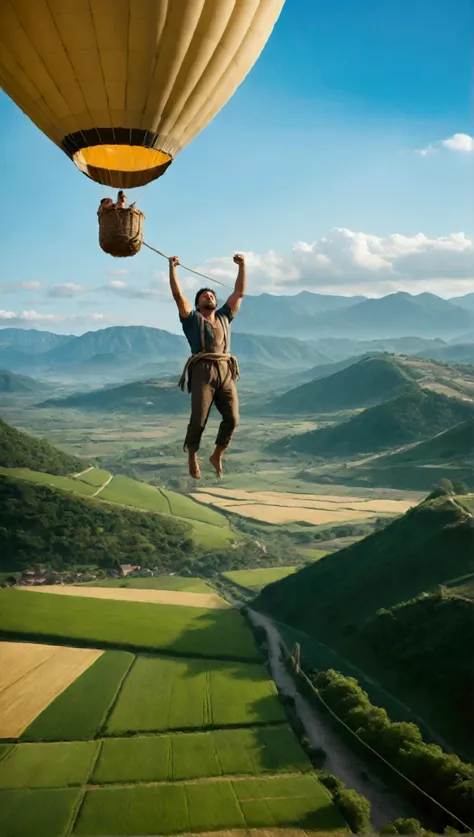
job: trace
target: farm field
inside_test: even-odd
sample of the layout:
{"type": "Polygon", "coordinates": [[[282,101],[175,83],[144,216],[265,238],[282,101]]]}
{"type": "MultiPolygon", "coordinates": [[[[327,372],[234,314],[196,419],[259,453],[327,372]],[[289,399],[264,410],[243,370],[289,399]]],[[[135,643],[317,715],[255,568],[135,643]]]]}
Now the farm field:
{"type": "Polygon", "coordinates": [[[97,468],[93,468],[79,475],[75,475],[74,478],[79,481],[93,486],[98,488],[104,484],[111,476],[110,472],[106,470],[97,468]]]}
{"type": "Polygon", "coordinates": [[[106,731],[108,735],[122,735],[131,732],[178,730],[195,728],[272,723],[285,721],[285,715],[277,696],[276,687],[263,666],[254,664],[232,663],[219,660],[178,659],[139,656],[127,677],[108,721],[106,731]]]}
{"type": "Polygon", "coordinates": [[[366,520],[379,516],[402,514],[417,503],[413,500],[408,500],[355,497],[340,495],[295,494],[282,492],[268,491],[254,492],[236,489],[209,489],[191,494],[198,502],[265,523],[280,524],[295,522],[304,522],[314,525],[366,520]]]}
{"type": "Polygon", "coordinates": [[[113,579],[99,579],[89,582],[76,585],[82,587],[129,588],[138,589],[172,590],[193,593],[209,593],[214,592],[212,587],[200,578],[196,577],[168,576],[159,576],[146,578],[132,577],[113,579]]]}
{"type": "Polygon", "coordinates": [[[50,703],[59,694],[88,669],[103,653],[99,650],[49,646],[20,643],[0,642],[0,738],[17,738],[50,703]]]}
{"type": "Polygon", "coordinates": [[[282,725],[277,727],[263,727],[259,729],[233,729],[181,734],[138,736],[106,739],[103,743],[99,759],[91,777],[91,783],[96,784],[161,781],[174,781],[231,775],[258,775],[262,773],[278,773],[311,772],[312,766],[289,727],[282,725]]]}
{"type": "Polygon", "coordinates": [[[303,821],[306,827],[324,830],[344,830],[344,822],[334,807],[327,791],[312,776],[296,776],[290,778],[226,780],[201,783],[178,783],[145,787],[103,788],[87,792],[74,828],[74,834],[92,837],[96,835],[176,834],[183,832],[242,827],[257,827],[271,823],[275,826],[303,821]]]}
{"type": "Polygon", "coordinates": [[[296,572],[300,568],[297,566],[290,566],[286,567],[259,568],[251,570],[239,570],[222,573],[222,577],[244,588],[256,591],[270,583],[281,579],[292,573],[296,572]]]}
{"type": "Polygon", "coordinates": [[[108,710],[116,697],[119,689],[134,660],[134,655],[123,651],[107,651],[80,677],[73,682],[53,700],[44,709],[23,732],[22,741],[70,741],[90,739],[97,735],[105,722],[108,710]]]}
{"type": "Polygon", "coordinates": [[[69,585],[45,585],[37,588],[25,588],[25,591],[31,592],[48,593],[69,596],[115,600],[125,602],[138,602],[206,608],[228,608],[229,604],[216,593],[193,593],[169,590],[112,588],[89,586],[87,588],[69,585]]]}
{"type": "Polygon", "coordinates": [[[121,647],[127,650],[135,649],[161,651],[181,656],[192,656],[255,661],[260,658],[252,634],[241,615],[232,609],[213,609],[134,602],[124,602],[36,593],[32,591],[10,589],[0,590],[0,630],[16,637],[35,635],[38,639],[42,638],[81,641],[96,647],[121,647]]]}

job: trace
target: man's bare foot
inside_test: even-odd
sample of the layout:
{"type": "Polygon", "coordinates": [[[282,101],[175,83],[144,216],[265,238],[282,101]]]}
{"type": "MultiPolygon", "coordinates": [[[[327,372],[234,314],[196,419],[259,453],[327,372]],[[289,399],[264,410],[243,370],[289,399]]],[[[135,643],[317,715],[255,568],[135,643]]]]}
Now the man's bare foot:
{"type": "Polygon", "coordinates": [[[197,479],[201,478],[201,474],[198,459],[196,453],[188,453],[188,460],[189,474],[192,478],[197,479]]]}
{"type": "Polygon", "coordinates": [[[218,477],[222,477],[223,473],[222,464],[222,455],[221,455],[215,451],[211,456],[209,460],[211,464],[215,469],[218,477]]]}

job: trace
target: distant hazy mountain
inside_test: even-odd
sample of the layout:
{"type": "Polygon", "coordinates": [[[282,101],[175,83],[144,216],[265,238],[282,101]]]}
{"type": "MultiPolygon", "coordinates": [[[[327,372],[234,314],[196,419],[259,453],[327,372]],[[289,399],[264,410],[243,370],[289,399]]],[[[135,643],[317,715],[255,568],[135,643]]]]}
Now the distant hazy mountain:
{"type": "Polygon", "coordinates": [[[61,344],[63,345],[73,338],[69,335],[58,334],[47,331],[41,331],[34,329],[12,328],[0,328],[0,350],[7,348],[23,351],[27,354],[37,354],[46,352],[61,344]]]}
{"type": "Polygon", "coordinates": [[[474,293],[470,293],[463,296],[459,297],[452,298],[450,301],[454,304],[469,311],[474,312],[474,293]]]}
{"type": "Polygon", "coordinates": [[[426,293],[415,296],[405,293],[396,293],[379,299],[367,299],[342,311],[326,312],[315,317],[315,336],[326,334],[334,336],[342,335],[353,338],[365,339],[372,338],[401,337],[407,335],[426,337],[453,337],[470,329],[474,323],[473,314],[447,300],[442,299],[432,294],[426,293]]]}
{"type": "Polygon", "coordinates": [[[474,403],[448,397],[439,393],[421,389],[417,387],[396,397],[363,411],[346,422],[301,434],[287,437],[274,443],[266,449],[270,452],[289,454],[296,453],[312,455],[324,458],[355,456],[362,454],[374,453],[414,442],[444,431],[463,421],[474,417],[474,403]]]}
{"type": "Polygon", "coordinates": [[[372,357],[367,357],[350,366],[321,379],[312,381],[290,390],[286,393],[268,402],[266,406],[266,412],[277,415],[316,414],[357,408],[379,403],[397,393],[402,388],[411,385],[412,378],[398,361],[390,356],[379,355],[372,357]]]}
{"type": "Polygon", "coordinates": [[[472,327],[474,323],[474,313],[467,309],[469,301],[462,306],[428,293],[413,295],[406,293],[394,293],[379,299],[369,299],[362,297],[341,297],[303,292],[294,296],[281,296],[266,294],[245,298],[239,318],[235,320],[234,330],[262,334],[288,335],[316,339],[323,337],[345,337],[351,339],[375,339],[394,338],[409,335],[431,338],[440,337],[453,337],[472,327]]]}
{"type": "Polygon", "coordinates": [[[172,383],[155,380],[137,381],[120,386],[109,387],[85,393],[79,393],[59,399],[49,399],[40,406],[63,408],[71,408],[88,411],[107,411],[169,414],[175,414],[189,411],[189,399],[179,388],[176,382],[172,383]]]}
{"type": "Polygon", "coordinates": [[[304,291],[298,294],[289,296],[282,296],[265,293],[257,296],[247,296],[244,301],[238,317],[233,325],[234,331],[258,334],[286,335],[296,337],[317,338],[315,316],[324,312],[342,310],[364,300],[362,296],[349,297],[315,294],[304,291]]]}
{"type": "Polygon", "coordinates": [[[435,349],[421,349],[417,354],[423,357],[432,359],[447,363],[474,364],[474,343],[461,343],[459,344],[447,345],[443,347],[435,349]]]}
{"type": "Polygon", "coordinates": [[[42,382],[30,377],[13,373],[7,370],[0,370],[0,394],[31,394],[43,392],[49,387],[42,382]]]}

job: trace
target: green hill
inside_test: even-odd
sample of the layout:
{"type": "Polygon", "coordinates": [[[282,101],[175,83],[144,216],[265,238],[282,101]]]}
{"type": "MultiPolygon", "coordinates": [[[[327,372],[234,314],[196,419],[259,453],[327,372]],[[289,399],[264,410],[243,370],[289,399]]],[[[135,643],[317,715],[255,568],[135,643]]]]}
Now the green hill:
{"type": "Polygon", "coordinates": [[[24,432],[18,430],[0,419],[0,466],[9,468],[18,467],[50,473],[54,475],[62,475],[83,470],[85,466],[84,461],[61,451],[51,445],[43,439],[37,439],[24,432]]]}
{"type": "Polygon", "coordinates": [[[388,685],[393,692],[409,702],[414,699],[413,707],[441,729],[445,725],[451,729],[459,720],[457,714],[466,703],[465,696],[459,697],[454,670],[463,682],[472,677],[472,665],[467,666],[468,655],[472,655],[472,631],[467,630],[468,616],[464,605],[450,604],[443,609],[428,608],[424,595],[449,580],[472,573],[474,566],[474,530],[472,516],[454,498],[439,498],[424,502],[376,533],[293,574],[264,588],[255,601],[255,606],[269,613],[277,619],[337,649],[388,685]],[[394,639],[376,644],[378,611],[392,609],[395,615],[382,618],[386,637],[392,629],[394,639]],[[428,660],[436,660],[437,671],[431,671],[430,664],[423,656],[429,636],[433,644],[433,653],[428,660]],[[437,694],[432,686],[435,682],[444,684],[442,693],[437,694]],[[421,670],[431,672],[426,678],[417,674],[418,663],[421,670]],[[410,608],[403,612],[396,607],[408,601],[410,608]],[[421,597],[414,605],[411,600],[421,597]]]}
{"type": "Polygon", "coordinates": [[[267,447],[268,452],[289,454],[298,453],[327,458],[353,456],[369,453],[405,445],[449,428],[461,421],[474,415],[474,403],[448,397],[428,390],[414,389],[384,403],[368,409],[340,424],[281,439],[267,447]]]}
{"type": "Polygon", "coordinates": [[[474,530],[471,516],[449,497],[424,502],[384,528],[351,546],[325,557],[294,574],[265,588],[256,602],[282,620],[312,634],[317,633],[322,637],[343,638],[347,624],[360,626],[380,608],[388,608],[413,598],[446,580],[471,572],[474,559],[474,530]]]}
{"type": "Polygon", "coordinates": [[[265,408],[266,412],[274,414],[318,414],[348,409],[353,409],[379,403],[394,395],[404,388],[413,386],[413,378],[396,359],[390,356],[368,357],[327,377],[309,382],[293,389],[282,395],[268,402],[265,408]]]}
{"type": "Polygon", "coordinates": [[[467,460],[474,460],[474,417],[413,446],[408,449],[379,458],[376,463],[389,466],[413,462],[417,463],[424,462],[463,462],[467,460]]]}
{"type": "Polygon", "coordinates": [[[189,409],[189,400],[178,387],[176,382],[171,383],[164,380],[146,380],[128,383],[124,385],[95,390],[91,392],[75,394],[61,399],[50,399],[44,402],[40,406],[63,408],[66,407],[91,411],[111,411],[157,413],[186,413],[189,409]]]}
{"type": "Polygon", "coordinates": [[[17,374],[7,370],[0,370],[0,394],[33,394],[43,392],[49,386],[29,376],[17,374]]]}
{"type": "Polygon", "coordinates": [[[186,523],[164,515],[150,514],[109,506],[101,502],[71,496],[47,487],[0,475],[0,506],[2,510],[2,526],[0,530],[0,569],[5,572],[29,567],[33,564],[48,564],[57,570],[79,565],[112,567],[115,561],[122,563],[135,563],[138,558],[143,565],[153,565],[166,572],[186,566],[192,529],[186,523]]]}
{"type": "Polygon", "coordinates": [[[362,632],[362,639],[381,662],[389,649],[390,665],[414,680],[420,680],[426,691],[431,690],[445,700],[461,718],[467,729],[472,728],[472,696],[474,692],[474,657],[470,640],[474,623],[474,600],[440,589],[437,593],[425,594],[387,609],[382,609],[368,621],[362,632]]]}

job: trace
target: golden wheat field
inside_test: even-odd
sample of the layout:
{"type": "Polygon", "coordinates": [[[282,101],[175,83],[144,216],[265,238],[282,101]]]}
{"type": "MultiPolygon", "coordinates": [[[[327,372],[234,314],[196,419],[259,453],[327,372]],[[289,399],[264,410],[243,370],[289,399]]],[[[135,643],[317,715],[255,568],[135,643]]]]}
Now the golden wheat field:
{"type": "Polygon", "coordinates": [[[214,593],[194,593],[168,590],[146,589],[90,587],[79,587],[64,585],[36,586],[24,589],[28,591],[49,593],[74,596],[151,603],[179,605],[212,609],[222,609],[230,607],[227,602],[214,593]]]}
{"type": "Polygon", "coordinates": [[[365,520],[380,514],[394,515],[403,513],[417,503],[412,501],[331,495],[298,494],[272,491],[254,492],[242,490],[208,488],[204,491],[199,491],[191,495],[195,500],[236,514],[263,522],[277,524],[304,522],[316,525],[365,520]]]}
{"type": "Polygon", "coordinates": [[[49,704],[58,695],[74,681],[100,657],[103,652],[96,650],[14,642],[0,642],[0,738],[17,738],[49,704]]]}

